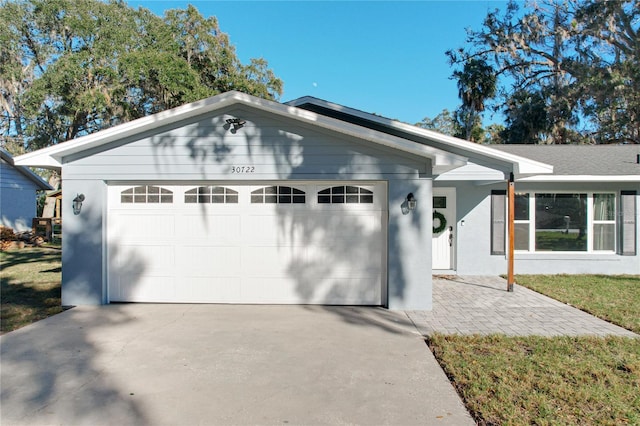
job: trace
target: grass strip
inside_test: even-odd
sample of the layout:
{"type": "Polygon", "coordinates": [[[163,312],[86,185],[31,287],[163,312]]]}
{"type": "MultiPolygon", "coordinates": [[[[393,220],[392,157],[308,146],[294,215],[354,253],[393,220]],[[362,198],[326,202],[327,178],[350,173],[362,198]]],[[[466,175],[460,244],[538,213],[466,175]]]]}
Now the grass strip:
{"type": "Polygon", "coordinates": [[[640,424],[640,339],[614,337],[606,338],[584,337],[507,337],[502,335],[482,336],[467,336],[435,334],[428,339],[429,346],[463,399],[469,410],[480,425],[584,424],[605,425],[640,424]]]}
{"type": "Polygon", "coordinates": [[[516,282],[521,285],[558,300],[569,304],[598,317],[640,334],[640,276],[636,275],[517,275],[516,282]]]}
{"type": "Polygon", "coordinates": [[[61,250],[53,248],[25,248],[20,250],[0,252],[0,334],[14,330],[62,311],[60,286],[61,282],[61,250]]]}

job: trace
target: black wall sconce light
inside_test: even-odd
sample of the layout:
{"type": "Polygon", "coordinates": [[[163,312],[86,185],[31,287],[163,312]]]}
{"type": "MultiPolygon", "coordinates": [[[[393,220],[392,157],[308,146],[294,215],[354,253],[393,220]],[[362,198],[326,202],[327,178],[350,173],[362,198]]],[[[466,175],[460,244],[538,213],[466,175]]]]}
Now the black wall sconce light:
{"type": "Polygon", "coordinates": [[[83,202],[85,198],[84,194],[78,194],[73,200],[73,205],[72,203],[73,211],[74,215],[79,215],[81,211],[83,202]]]}
{"type": "Polygon", "coordinates": [[[231,128],[232,133],[234,133],[239,129],[243,127],[246,123],[246,121],[238,118],[230,118],[225,120],[228,125],[232,126],[232,130],[231,128]]]}
{"type": "Polygon", "coordinates": [[[406,198],[401,205],[402,215],[406,215],[417,208],[417,201],[414,196],[413,193],[409,193],[406,198]]]}

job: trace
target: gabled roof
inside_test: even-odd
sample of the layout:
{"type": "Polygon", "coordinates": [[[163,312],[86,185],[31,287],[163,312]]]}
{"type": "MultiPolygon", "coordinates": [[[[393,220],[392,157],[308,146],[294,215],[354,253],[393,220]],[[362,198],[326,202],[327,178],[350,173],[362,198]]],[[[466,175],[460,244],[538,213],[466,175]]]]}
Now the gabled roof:
{"type": "MultiPolygon", "coordinates": [[[[492,145],[491,147],[497,150],[534,159],[554,166],[554,175],[552,181],[615,181],[640,182],[640,145],[492,145]]],[[[550,177],[536,176],[525,179],[527,181],[539,181],[550,180],[550,177]]]]}
{"type": "Polygon", "coordinates": [[[35,184],[39,189],[44,190],[52,190],[53,188],[45,181],[39,176],[27,168],[22,166],[17,166],[12,155],[7,151],[1,148],[0,149],[0,158],[7,163],[27,179],[35,184]]]}
{"type": "Polygon", "coordinates": [[[513,171],[517,178],[541,174],[549,174],[553,172],[553,167],[543,162],[506,152],[497,151],[486,145],[482,145],[390,119],[312,97],[308,96],[286,102],[286,104],[312,111],[383,132],[441,149],[459,155],[463,155],[473,161],[481,164],[498,166],[505,171],[513,171]]]}
{"type": "Polygon", "coordinates": [[[16,164],[58,169],[63,165],[65,157],[89,151],[93,152],[106,144],[134,136],[168,125],[236,105],[241,105],[275,115],[292,119],[397,150],[420,157],[431,160],[434,168],[438,173],[464,166],[468,159],[461,153],[454,153],[435,147],[413,142],[393,135],[339,120],[296,107],[262,99],[235,91],[231,91],[126,123],[66,142],[16,157],[16,164]]]}

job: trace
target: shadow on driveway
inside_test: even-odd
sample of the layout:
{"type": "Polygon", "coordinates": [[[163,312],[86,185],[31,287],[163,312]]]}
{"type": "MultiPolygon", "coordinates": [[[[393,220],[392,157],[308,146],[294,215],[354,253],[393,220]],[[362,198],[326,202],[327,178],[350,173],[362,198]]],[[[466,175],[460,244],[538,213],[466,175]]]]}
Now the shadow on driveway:
{"type": "Polygon", "coordinates": [[[115,304],[106,306],[76,308],[1,337],[2,424],[317,424],[473,424],[460,399],[406,315],[377,308],[342,307],[203,305],[115,304]]]}

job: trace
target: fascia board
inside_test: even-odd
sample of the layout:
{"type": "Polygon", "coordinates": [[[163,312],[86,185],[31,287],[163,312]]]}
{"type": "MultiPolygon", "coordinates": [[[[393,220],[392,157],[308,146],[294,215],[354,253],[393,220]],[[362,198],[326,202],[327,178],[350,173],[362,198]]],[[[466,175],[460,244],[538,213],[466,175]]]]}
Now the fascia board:
{"type": "Polygon", "coordinates": [[[150,130],[160,125],[171,124],[236,104],[241,104],[288,118],[291,118],[388,147],[414,155],[434,160],[434,167],[441,166],[448,170],[465,165],[468,158],[432,147],[324,116],[292,106],[281,104],[277,102],[262,99],[236,91],[231,91],[169,110],[145,117],[88,135],[77,139],[19,156],[15,158],[16,164],[58,169],[62,167],[64,157],[97,147],[150,130]]]}
{"type": "Polygon", "coordinates": [[[609,176],[601,175],[539,175],[527,177],[517,179],[518,182],[596,182],[640,182],[640,175],[613,175],[609,176]]]}
{"type": "Polygon", "coordinates": [[[144,132],[160,125],[167,125],[218,109],[230,104],[241,94],[237,92],[226,93],[144,117],[66,142],[19,156],[14,159],[16,164],[40,167],[57,168],[62,168],[63,157],[79,153],[87,149],[92,149],[108,143],[144,132]]]}
{"type": "Polygon", "coordinates": [[[429,130],[361,111],[312,97],[306,96],[289,102],[286,105],[299,106],[305,104],[311,104],[348,114],[363,119],[376,122],[390,128],[394,128],[410,134],[415,135],[460,151],[462,155],[468,158],[476,156],[513,164],[514,175],[523,177],[528,175],[547,174],[553,173],[553,166],[548,164],[500,151],[494,150],[489,147],[429,130]]]}

